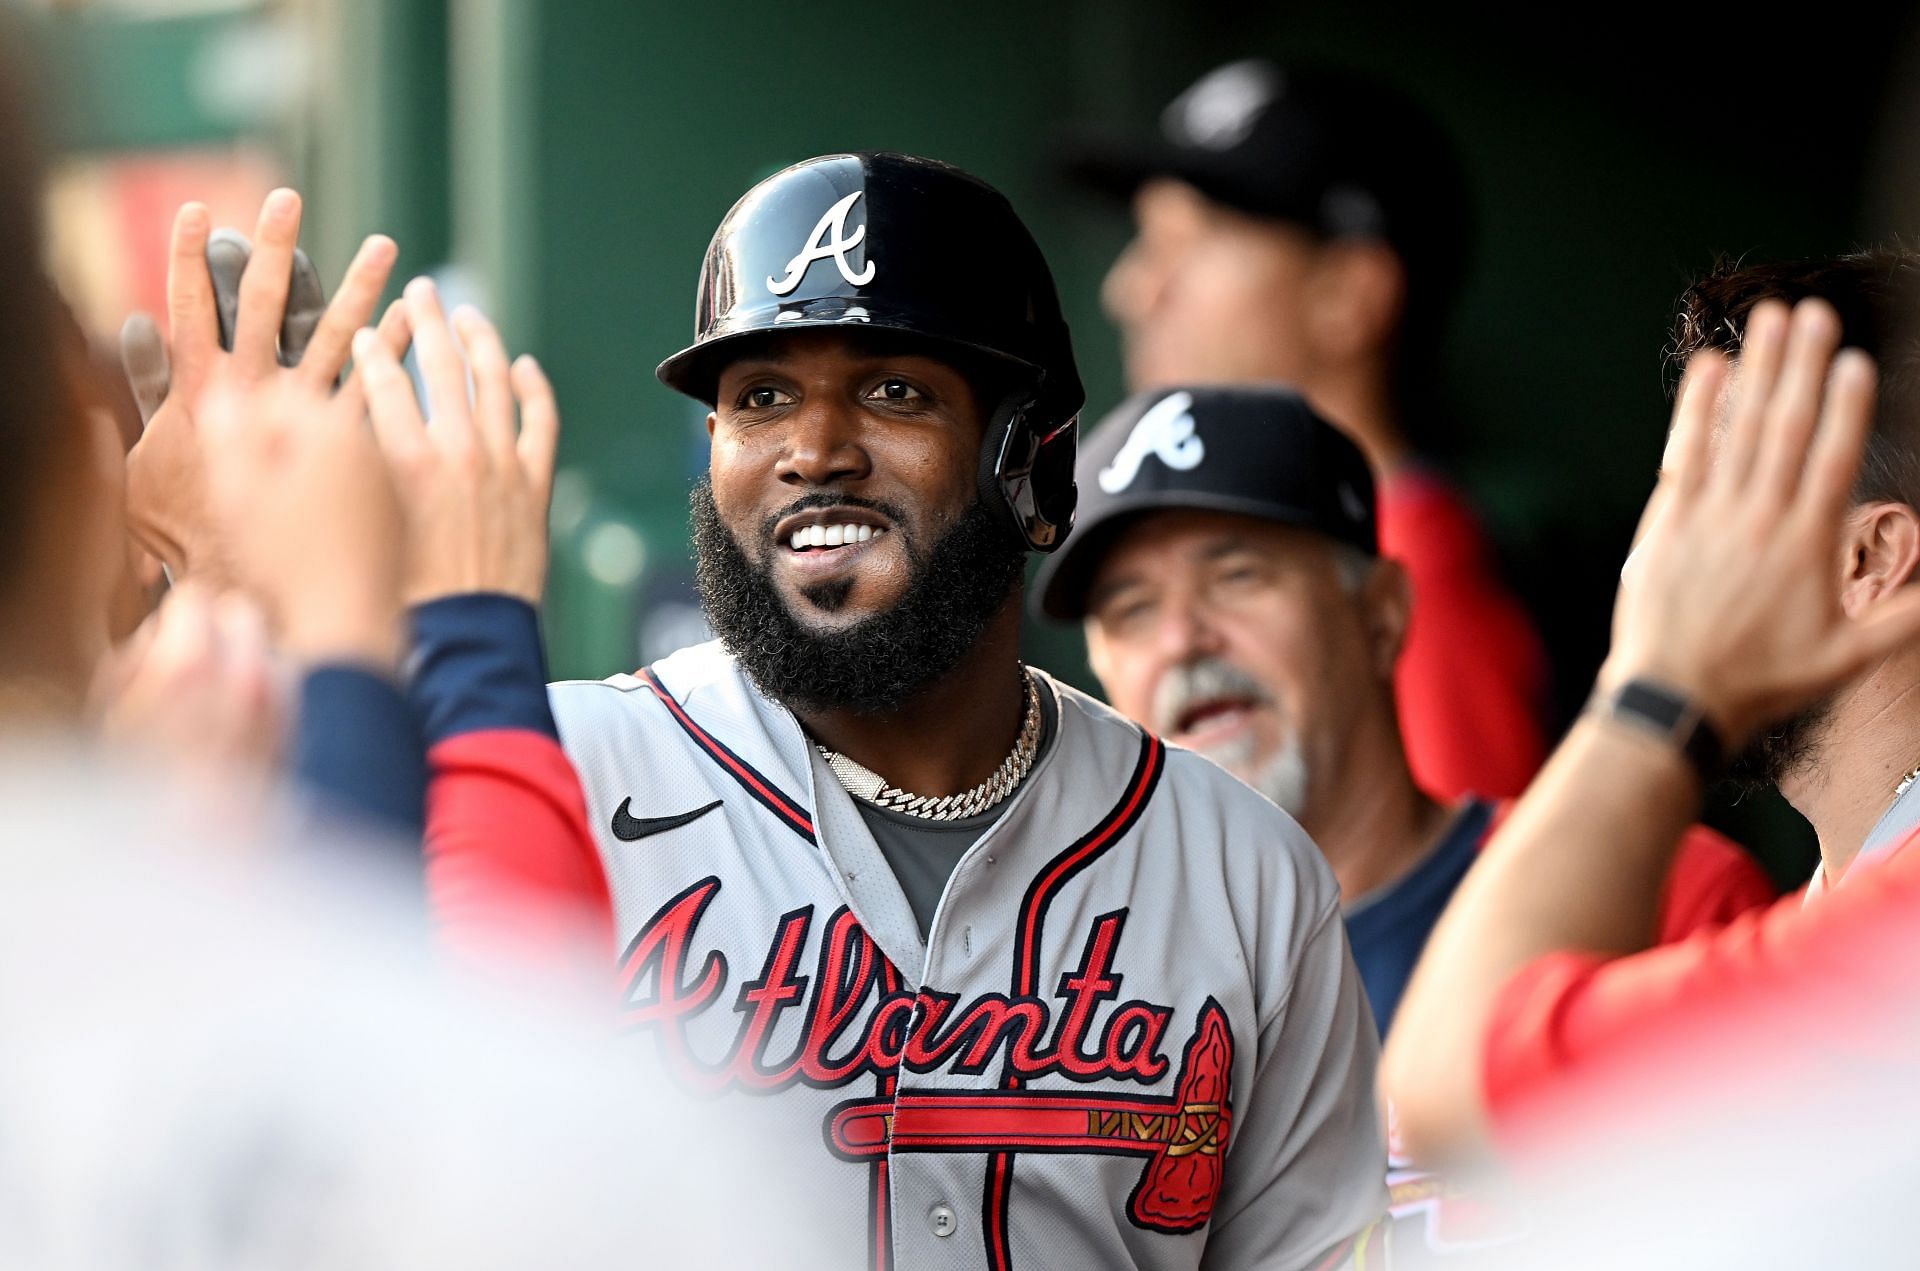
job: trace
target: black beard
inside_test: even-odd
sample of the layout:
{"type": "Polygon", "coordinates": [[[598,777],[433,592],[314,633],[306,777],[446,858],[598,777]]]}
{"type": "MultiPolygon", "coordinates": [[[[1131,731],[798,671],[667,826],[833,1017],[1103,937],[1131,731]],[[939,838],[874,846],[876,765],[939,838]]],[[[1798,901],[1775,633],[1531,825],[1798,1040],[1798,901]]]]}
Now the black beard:
{"type": "Polygon", "coordinates": [[[1728,771],[1729,778],[1745,789],[1752,790],[1778,786],[1784,777],[1810,760],[1819,750],[1822,728],[1833,705],[1829,700],[1817,703],[1760,733],[1735,757],[1728,771]]]}
{"type": "MultiPolygon", "coordinates": [[[[866,506],[889,515],[912,570],[905,594],[893,607],[839,630],[816,634],[797,621],[778,593],[769,566],[752,562],[718,514],[708,479],[702,477],[692,489],[691,506],[697,589],[709,626],[763,694],[790,707],[886,715],[955,667],[976,644],[1023,574],[1025,549],[982,498],[976,498],[955,524],[926,551],[905,528],[905,519],[888,506],[841,496],[816,495],[783,509],[781,517],[809,506],[866,506]]],[[[844,604],[852,583],[834,583],[805,591],[808,601],[830,612],[844,604]]],[[[771,544],[775,516],[763,526],[763,540],[771,544]]]]}

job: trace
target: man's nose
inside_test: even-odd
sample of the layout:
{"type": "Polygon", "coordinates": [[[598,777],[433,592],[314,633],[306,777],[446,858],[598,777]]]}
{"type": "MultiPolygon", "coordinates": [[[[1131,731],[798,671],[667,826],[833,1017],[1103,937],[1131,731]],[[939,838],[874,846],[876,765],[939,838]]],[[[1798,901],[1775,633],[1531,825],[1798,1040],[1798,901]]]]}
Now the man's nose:
{"type": "Polygon", "coordinates": [[[1162,655],[1175,664],[1209,656],[1217,656],[1223,652],[1225,645],[1218,627],[1213,623],[1204,605],[1191,601],[1169,604],[1163,612],[1159,630],[1159,639],[1162,655]]]}
{"type": "Polygon", "coordinates": [[[1158,287],[1156,279],[1157,271],[1140,238],[1135,237],[1116,259],[1104,278],[1100,293],[1104,311],[1111,320],[1123,327],[1129,327],[1141,321],[1152,307],[1158,287]]]}
{"type": "Polygon", "coordinates": [[[809,402],[787,420],[781,456],[776,469],[779,480],[795,486],[826,486],[863,479],[871,473],[871,460],[860,440],[858,424],[849,411],[831,402],[809,402]]]}

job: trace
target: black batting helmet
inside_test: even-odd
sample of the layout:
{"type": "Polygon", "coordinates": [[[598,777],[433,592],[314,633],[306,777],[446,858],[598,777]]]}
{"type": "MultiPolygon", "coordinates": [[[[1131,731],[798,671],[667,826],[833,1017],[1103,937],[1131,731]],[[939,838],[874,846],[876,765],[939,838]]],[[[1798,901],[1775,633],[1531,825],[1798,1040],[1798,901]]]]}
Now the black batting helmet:
{"type": "Polygon", "coordinates": [[[1003,195],[975,177],[936,161],[889,152],[818,157],[789,167],[756,185],[729,210],[708,247],[699,282],[694,343],[661,363],[656,374],[665,385],[713,405],[719,373],[742,338],[783,330],[842,327],[901,333],[1007,367],[1018,389],[992,409],[982,455],[982,491],[1004,504],[1014,526],[1033,550],[1052,551],[1070,530],[1076,498],[1073,475],[1077,414],[1085,398],[1052,277],[1034,240],[1003,195]]]}

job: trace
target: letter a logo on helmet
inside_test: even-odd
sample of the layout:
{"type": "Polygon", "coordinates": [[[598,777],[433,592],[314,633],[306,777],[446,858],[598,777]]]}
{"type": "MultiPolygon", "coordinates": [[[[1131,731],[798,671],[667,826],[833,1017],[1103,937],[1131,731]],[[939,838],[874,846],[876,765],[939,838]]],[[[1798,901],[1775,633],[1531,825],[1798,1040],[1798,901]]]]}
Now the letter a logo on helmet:
{"type": "Polygon", "coordinates": [[[845,255],[865,240],[867,228],[864,223],[849,236],[847,232],[847,219],[855,202],[861,198],[864,190],[855,190],[840,199],[822,215],[801,250],[787,263],[785,276],[777,280],[769,276],[767,286],[774,296],[785,296],[797,289],[812,263],[831,258],[844,279],[851,285],[863,286],[872,282],[876,274],[876,262],[868,258],[863,269],[856,274],[845,255]]]}

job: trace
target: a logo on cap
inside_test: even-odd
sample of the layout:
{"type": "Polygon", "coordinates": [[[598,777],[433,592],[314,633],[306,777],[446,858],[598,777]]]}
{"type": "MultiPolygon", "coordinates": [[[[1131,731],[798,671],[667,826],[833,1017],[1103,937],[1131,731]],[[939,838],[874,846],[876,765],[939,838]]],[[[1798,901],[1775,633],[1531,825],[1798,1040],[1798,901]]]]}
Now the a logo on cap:
{"type": "Polygon", "coordinates": [[[766,284],[774,296],[785,296],[797,289],[812,263],[831,258],[848,284],[863,286],[873,281],[877,265],[870,257],[862,270],[856,273],[845,255],[863,242],[868,227],[863,223],[849,235],[847,221],[853,205],[865,191],[857,190],[839,199],[822,215],[800,251],[787,263],[785,276],[777,280],[769,276],[766,284]]]}
{"type": "Polygon", "coordinates": [[[1140,417],[1122,447],[1108,466],[1099,472],[1097,479],[1102,490],[1109,494],[1117,494],[1127,489],[1136,478],[1143,463],[1149,455],[1157,456],[1168,468],[1183,471],[1194,469],[1205,456],[1205,443],[1196,433],[1196,423],[1191,413],[1192,395],[1183,391],[1171,394],[1155,404],[1140,417]]]}
{"type": "Polygon", "coordinates": [[[1199,80],[1166,108],[1162,127],[1174,140],[1214,150],[1227,150],[1245,140],[1265,107],[1283,91],[1283,82],[1275,66],[1257,59],[1247,59],[1223,66],[1199,80]]]}

